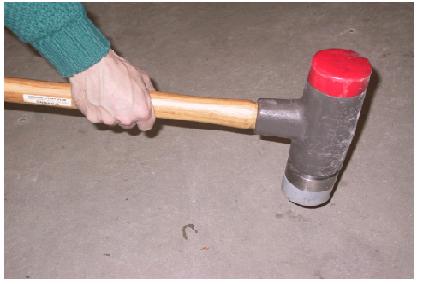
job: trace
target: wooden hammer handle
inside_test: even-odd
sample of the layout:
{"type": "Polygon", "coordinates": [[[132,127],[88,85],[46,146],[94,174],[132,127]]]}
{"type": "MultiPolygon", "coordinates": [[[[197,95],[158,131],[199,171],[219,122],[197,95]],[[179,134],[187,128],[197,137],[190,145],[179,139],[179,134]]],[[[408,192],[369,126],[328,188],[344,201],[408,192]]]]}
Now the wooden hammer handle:
{"type": "MultiPolygon", "coordinates": [[[[257,104],[253,101],[241,99],[208,98],[204,97],[196,97],[163,92],[154,91],[150,93],[156,118],[193,121],[196,122],[216,124],[235,128],[246,129],[254,129],[257,115],[257,104]]],[[[64,108],[77,109],[72,100],[70,83],[45,82],[16,78],[5,78],[4,84],[5,102],[25,104],[47,105],[64,108]]]]}

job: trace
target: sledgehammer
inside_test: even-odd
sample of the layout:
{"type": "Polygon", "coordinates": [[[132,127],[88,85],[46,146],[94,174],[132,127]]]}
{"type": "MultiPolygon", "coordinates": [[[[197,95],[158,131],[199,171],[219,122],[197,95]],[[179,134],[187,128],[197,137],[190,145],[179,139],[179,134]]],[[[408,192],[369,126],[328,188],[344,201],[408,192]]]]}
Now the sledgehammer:
{"type": "MultiPolygon", "coordinates": [[[[351,142],[353,138],[371,73],[371,66],[368,60],[352,50],[334,49],[320,50],[314,55],[302,97],[298,99],[284,99],[262,98],[255,102],[247,100],[195,97],[159,92],[151,92],[153,108],[157,118],[194,121],[244,129],[255,129],[256,134],[264,136],[276,136],[290,138],[291,142],[288,160],[283,178],[282,188],[290,201],[305,206],[317,206],[328,201],[351,142]]],[[[65,108],[77,108],[72,102],[70,84],[43,82],[14,78],[5,78],[5,101],[11,103],[48,105],[65,108]]]]}

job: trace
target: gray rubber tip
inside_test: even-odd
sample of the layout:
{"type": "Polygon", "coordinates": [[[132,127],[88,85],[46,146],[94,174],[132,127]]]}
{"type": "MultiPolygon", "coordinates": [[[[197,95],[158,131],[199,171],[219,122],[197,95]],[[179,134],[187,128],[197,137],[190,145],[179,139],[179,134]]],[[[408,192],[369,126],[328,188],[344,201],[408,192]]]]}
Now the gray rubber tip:
{"type": "Polygon", "coordinates": [[[299,189],[289,182],[287,178],[284,175],[282,184],[282,188],[289,200],[294,203],[304,206],[317,206],[326,202],[330,199],[330,191],[319,191],[321,192],[304,191],[299,189]]]}

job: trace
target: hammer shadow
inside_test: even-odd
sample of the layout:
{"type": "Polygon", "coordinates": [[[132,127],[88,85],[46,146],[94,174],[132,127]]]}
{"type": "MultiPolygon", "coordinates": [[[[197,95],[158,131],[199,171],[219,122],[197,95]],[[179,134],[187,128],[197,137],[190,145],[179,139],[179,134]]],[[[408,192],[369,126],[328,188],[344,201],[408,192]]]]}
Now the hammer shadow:
{"type": "Polygon", "coordinates": [[[149,138],[153,138],[158,135],[164,126],[173,126],[182,128],[202,130],[208,130],[225,131],[247,135],[254,135],[253,130],[244,129],[235,129],[228,127],[221,126],[217,125],[200,123],[188,121],[175,120],[159,119],[155,123],[152,129],[144,132],[140,130],[136,127],[128,130],[124,129],[117,125],[115,126],[110,126],[103,124],[95,124],[96,129],[103,131],[113,131],[114,133],[118,133],[127,132],[128,135],[133,136],[140,136],[143,132],[145,136],[149,138]]]}
{"type": "Polygon", "coordinates": [[[291,140],[289,138],[273,136],[259,136],[260,140],[273,142],[277,143],[286,144],[291,144],[291,140]]]}
{"type": "Polygon", "coordinates": [[[76,117],[84,117],[84,116],[79,110],[71,109],[57,108],[49,106],[41,105],[19,104],[5,102],[4,104],[4,108],[8,110],[19,110],[32,112],[39,113],[46,113],[62,115],[76,117]]]}
{"type": "MultiPolygon", "coordinates": [[[[346,156],[343,163],[343,166],[339,173],[337,177],[337,181],[334,186],[331,192],[331,199],[335,193],[343,175],[343,173],[346,169],[360,139],[364,131],[370,108],[371,108],[372,101],[380,82],[381,82],[381,78],[376,70],[373,67],[369,84],[367,88],[366,97],[360,112],[360,117],[356,129],[353,141],[350,145],[346,156]]],[[[297,204],[297,206],[304,207],[310,209],[316,209],[326,205],[330,203],[330,199],[324,203],[317,206],[304,206],[297,204]]]]}
{"type": "Polygon", "coordinates": [[[151,138],[157,135],[161,129],[165,126],[172,126],[190,129],[205,130],[209,130],[226,131],[246,135],[254,135],[254,131],[250,129],[237,129],[214,124],[200,123],[188,121],[160,119],[156,121],[153,129],[147,132],[146,131],[146,136],[151,138]]]}

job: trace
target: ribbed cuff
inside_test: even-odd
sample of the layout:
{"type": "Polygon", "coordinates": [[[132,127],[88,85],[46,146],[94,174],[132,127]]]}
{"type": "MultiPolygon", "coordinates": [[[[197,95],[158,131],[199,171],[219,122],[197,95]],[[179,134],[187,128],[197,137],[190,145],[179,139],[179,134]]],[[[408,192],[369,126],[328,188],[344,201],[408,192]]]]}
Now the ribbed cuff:
{"type": "Polygon", "coordinates": [[[91,66],[99,62],[108,52],[110,48],[110,43],[106,37],[101,32],[88,18],[79,18],[55,33],[39,40],[32,44],[59,72],[64,77],[70,77],[87,69],[91,66]]]}

